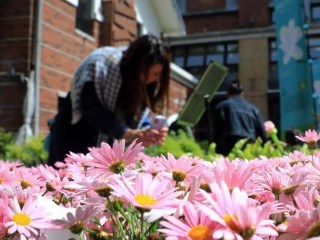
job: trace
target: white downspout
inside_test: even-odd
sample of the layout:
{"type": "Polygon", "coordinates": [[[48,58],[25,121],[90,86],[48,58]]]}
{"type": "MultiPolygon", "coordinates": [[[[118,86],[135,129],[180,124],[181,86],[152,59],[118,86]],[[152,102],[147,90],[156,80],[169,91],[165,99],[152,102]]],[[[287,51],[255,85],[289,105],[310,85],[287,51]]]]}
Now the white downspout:
{"type": "Polygon", "coordinates": [[[40,109],[40,80],[41,60],[41,50],[42,22],[43,1],[43,0],[38,0],[37,3],[38,4],[37,9],[37,22],[36,31],[35,62],[35,105],[34,126],[34,132],[36,136],[39,135],[39,129],[40,109]]]}

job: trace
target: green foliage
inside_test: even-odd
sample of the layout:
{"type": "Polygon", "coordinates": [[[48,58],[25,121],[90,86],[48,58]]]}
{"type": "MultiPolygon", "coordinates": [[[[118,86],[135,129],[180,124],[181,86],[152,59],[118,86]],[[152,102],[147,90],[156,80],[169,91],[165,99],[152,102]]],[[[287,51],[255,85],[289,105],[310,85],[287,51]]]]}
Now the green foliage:
{"type": "Polygon", "coordinates": [[[8,145],[13,143],[13,134],[11,133],[6,132],[4,129],[0,128],[0,159],[4,159],[7,149],[7,147],[8,145]]]}
{"type": "Polygon", "coordinates": [[[8,145],[6,154],[5,156],[6,160],[20,160],[27,166],[33,166],[39,164],[45,163],[47,159],[47,153],[44,149],[43,146],[44,138],[42,137],[30,137],[24,144],[20,145],[14,144],[8,145]]]}
{"type": "Polygon", "coordinates": [[[145,153],[151,156],[167,155],[167,153],[171,153],[174,157],[178,158],[182,155],[197,156],[203,159],[207,159],[208,160],[212,158],[206,153],[206,152],[200,145],[200,144],[196,142],[192,136],[186,132],[182,130],[178,130],[177,132],[173,131],[170,131],[170,132],[164,143],[160,146],[152,146],[145,149],[145,153]]]}
{"type": "Polygon", "coordinates": [[[8,161],[14,161],[19,160],[27,166],[33,166],[38,164],[45,163],[47,159],[47,153],[43,147],[44,139],[42,136],[36,137],[35,136],[28,139],[25,143],[21,145],[17,145],[14,141],[14,134],[6,132],[2,129],[0,129],[0,159],[8,161]]]}
{"type": "Polygon", "coordinates": [[[275,146],[273,142],[269,141],[263,144],[263,143],[260,137],[256,141],[248,143],[248,139],[243,139],[238,141],[235,145],[231,151],[228,156],[229,159],[241,158],[242,159],[254,159],[259,157],[260,156],[264,156],[270,158],[278,157],[282,156],[285,152],[284,148],[275,146]]]}
{"type": "Polygon", "coordinates": [[[303,144],[291,146],[288,145],[284,142],[275,141],[271,139],[263,144],[262,140],[259,137],[255,142],[247,143],[247,139],[243,139],[238,141],[233,148],[227,157],[232,160],[233,159],[238,158],[251,160],[252,159],[259,158],[260,156],[264,156],[268,158],[272,158],[279,157],[286,155],[295,150],[308,154],[312,154],[307,144],[303,144]]]}

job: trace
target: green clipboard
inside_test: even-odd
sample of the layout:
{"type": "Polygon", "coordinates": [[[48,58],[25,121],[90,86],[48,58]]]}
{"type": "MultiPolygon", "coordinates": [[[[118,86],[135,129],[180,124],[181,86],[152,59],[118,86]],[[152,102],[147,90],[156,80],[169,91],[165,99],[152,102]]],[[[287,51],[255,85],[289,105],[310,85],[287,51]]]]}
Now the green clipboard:
{"type": "Polygon", "coordinates": [[[193,127],[198,123],[206,109],[206,101],[211,101],[214,95],[221,85],[228,73],[228,68],[221,64],[213,60],[208,66],[205,71],[197,85],[194,91],[189,98],[187,102],[178,117],[177,122],[179,125],[193,127]]]}

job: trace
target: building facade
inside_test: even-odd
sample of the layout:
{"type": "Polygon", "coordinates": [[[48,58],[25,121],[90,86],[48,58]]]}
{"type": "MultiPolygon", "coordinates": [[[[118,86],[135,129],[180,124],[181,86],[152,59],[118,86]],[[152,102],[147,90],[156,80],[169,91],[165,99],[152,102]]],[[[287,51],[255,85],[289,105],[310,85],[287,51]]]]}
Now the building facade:
{"type": "MultiPolygon", "coordinates": [[[[150,32],[158,36],[165,35],[180,35],[184,33],[184,27],[178,19],[171,19],[169,23],[159,21],[159,11],[175,12],[176,8],[172,7],[171,1],[164,0],[161,8],[155,5],[154,0],[146,1],[142,8],[138,8],[135,1],[131,0],[4,0],[0,2],[0,49],[2,53],[0,57],[0,127],[10,131],[17,132],[21,126],[27,124],[35,134],[46,134],[48,130],[48,120],[56,115],[59,97],[63,97],[69,90],[73,73],[87,55],[96,48],[107,45],[118,46],[127,45],[139,35],[150,32]],[[147,22],[152,26],[153,33],[145,26],[142,18],[149,15],[154,17],[147,22]]],[[[170,98],[166,111],[167,115],[179,112],[187,96],[188,89],[193,87],[194,82],[192,75],[176,66],[170,84],[170,98]]]]}
{"type": "MultiPolygon", "coordinates": [[[[238,78],[245,90],[245,97],[259,108],[262,112],[265,120],[272,120],[279,129],[280,116],[278,71],[277,64],[277,51],[273,0],[218,0],[214,1],[206,0],[195,1],[191,0],[178,0],[186,27],[186,36],[180,37],[170,37],[166,39],[170,44],[174,62],[181,67],[200,78],[209,62],[213,60],[220,62],[229,68],[229,74],[212,101],[212,109],[220,101],[226,97],[226,87],[230,81],[238,78]]],[[[310,0],[301,2],[301,9],[309,26],[306,30],[308,53],[313,60],[320,57],[320,0],[310,0]]],[[[205,133],[207,128],[206,115],[197,126],[200,139],[205,133]]]]}

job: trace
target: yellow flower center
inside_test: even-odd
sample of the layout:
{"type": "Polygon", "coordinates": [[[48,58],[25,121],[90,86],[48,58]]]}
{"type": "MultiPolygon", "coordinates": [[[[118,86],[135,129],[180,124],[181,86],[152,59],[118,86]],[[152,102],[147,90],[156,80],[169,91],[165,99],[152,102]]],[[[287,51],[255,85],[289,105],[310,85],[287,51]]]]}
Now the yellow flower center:
{"type": "Polygon", "coordinates": [[[142,206],[142,207],[145,206],[152,206],[156,204],[157,202],[157,200],[150,196],[145,194],[139,194],[134,197],[134,198],[138,204],[142,206]]]}
{"type": "Polygon", "coordinates": [[[73,225],[69,227],[69,230],[74,234],[78,234],[82,233],[84,226],[84,225],[82,221],[76,221],[73,225]]]}
{"type": "Polygon", "coordinates": [[[188,233],[188,237],[189,237],[193,240],[205,240],[212,239],[212,230],[206,226],[200,225],[199,225],[191,228],[191,229],[188,233]]]}
{"type": "Polygon", "coordinates": [[[227,214],[223,216],[223,218],[225,222],[228,226],[229,228],[238,233],[239,233],[241,229],[238,227],[237,223],[238,219],[236,214],[227,214]]]}
{"type": "Polygon", "coordinates": [[[32,222],[30,217],[27,215],[23,213],[15,213],[13,217],[13,221],[18,225],[24,226],[29,225],[30,225],[31,221],[32,222]]]}
{"type": "Polygon", "coordinates": [[[200,189],[202,189],[209,193],[211,193],[211,191],[210,186],[206,183],[201,183],[200,185],[200,189]]]}
{"type": "Polygon", "coordinates": [[[0,177],[0,185],[1,183],[2,185],[3,181],[0,177]]]}
{"type": "Polygon", "coordinates": [[[99,196],[103,197],[107,197],[111,195],[110,194],[111,188],[108,186],[105,186],[95,189],[95,193],[96,191],[99,195],[99,196]]]}
{"type": "Polygon", "coordinates": [[[249,240],[253,237],[255,233],[255,229],[253,228],[247,228],[243,230],[240,232],[240,234],[244,240],[249,240]]]}
{"type": "Polygon", "coordinates": [[[172,176],[174,180],[174,181],[179,182],[183,181],[186,177],[186,173],[181,171],[173,170],[172,172],[172,176]]]}
{"type": "Polygon", "coordinates": [[[25,180],[22,180],[21,183],[20,182],[22,188],[25,189],[32,186],[32,184],[31,184],[25,180]]]}
{"type": "Polygon", "coordinates": [[[298,185],[294,185],[296,186],[292,186],[288,188],[284,189],[284,193],[287,195],[292,195],[295,191],[297,189],[298,185]]]}
{"type": "Polygon", "coordinates": [[[307,238],[310,239],[308,238],[319,237],[320,235],[320,222],[317,222],[313,224],[310,228],[307,233],[307,238]]]}
{"type": "Polygon", "coordinates": [[[123,161],[121,160],[117,160],[119,161],[116,161],[111,164],[110,163],[109,170],[112,172],[118,174],[122,173],[125,169],[125,165],[123,161]]]}

